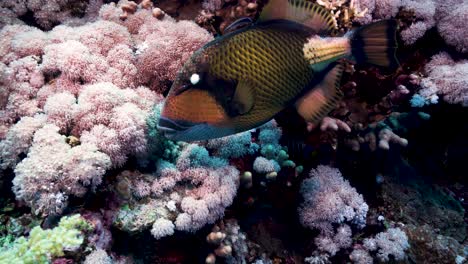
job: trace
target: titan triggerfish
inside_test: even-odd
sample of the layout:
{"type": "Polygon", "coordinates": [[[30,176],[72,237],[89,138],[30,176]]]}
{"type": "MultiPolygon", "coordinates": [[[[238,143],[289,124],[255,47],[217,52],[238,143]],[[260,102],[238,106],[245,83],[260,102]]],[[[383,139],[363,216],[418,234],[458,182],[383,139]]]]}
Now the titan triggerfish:
{"type": "Polygon", "coordinates": [[[321,6],[304,0],[270,0],[261,13],[258,21],[217,38],[196,51],[180,70],[166,98],[158,125],[159,129],[170,139],[184,141],[204,140],[225,136],[252,129],[272,119],[277,113],[290,106],[294,106],[302,117],[309,122],[317,122],[336,106],[342,95],[339,88],[343,67],[340,59],[347,58],[359,63],[369,63],[381,66],[390,66],[398,64],[395,57],[396,45],[396,21],[392,20],[379,21],[351,31],[340,37],[329,36],[335,32],[335,23],[330,12],[321,6]]]}

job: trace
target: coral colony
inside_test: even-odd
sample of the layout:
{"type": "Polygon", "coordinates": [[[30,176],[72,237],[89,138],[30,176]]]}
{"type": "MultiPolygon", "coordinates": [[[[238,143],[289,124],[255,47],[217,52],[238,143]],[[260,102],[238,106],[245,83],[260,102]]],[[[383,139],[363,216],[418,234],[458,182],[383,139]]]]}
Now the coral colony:
{"type": "Polygon", "coordinates": [[[468,257],[467,218],[468,194],[466,164],[468,157],[468,43],[468,2],[463,0],[311,0],[331,14],[338,35],[343,35],[355,28],[383,19],[395,19],[399,26],[397,34],[399,66],[395,69],[358,65],[346,59],[340,89],[345,96],[320,123],[306,123],[294,110],[286,109],[269,122],[255,129],[225,137],[195,142],[170,141],[157,129],[165,98],[179,70],[195,51],[222,34],[236,19],[248,17],[255,21],[267,0],[142,1],[62,0],[2,0],[0,6],[0,263],[319,263],[466,263],[468,257]]]}

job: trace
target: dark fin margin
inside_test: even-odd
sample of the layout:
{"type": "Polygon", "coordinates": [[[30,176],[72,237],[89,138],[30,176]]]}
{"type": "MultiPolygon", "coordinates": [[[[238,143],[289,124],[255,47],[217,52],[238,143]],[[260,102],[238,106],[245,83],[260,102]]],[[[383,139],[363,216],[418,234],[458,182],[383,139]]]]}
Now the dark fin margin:
{"type": "Polygon", "coordinates": [[[397,28],[398,28],[396,20],[383,20],[362,27],[356,30],[351,37],[351,42],[352,54],[357,63],[368,63],[388,67],[395,68],[399,66],[399,63],[396,57],[397,42],[396,35],[397,28]]]}
{"type": "Polygon", "coordinates": [[[265,21],[279,19],[291,20],[311,28],[318,34],[327,34],[336,33],[335,22],[331,13],[321,5],[304,0],[270,0],[264,7],[259,17],[259,21],[265,21]]]}

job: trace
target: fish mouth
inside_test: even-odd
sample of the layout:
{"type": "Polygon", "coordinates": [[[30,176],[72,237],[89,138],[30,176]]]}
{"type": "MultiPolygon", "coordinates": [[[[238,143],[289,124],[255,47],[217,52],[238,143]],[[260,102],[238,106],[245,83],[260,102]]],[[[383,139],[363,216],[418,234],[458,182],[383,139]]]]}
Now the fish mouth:
{"type": "Polygon", "coordinates": [[[166,138],[171,139],[175,139],[177,134],[181,134],[180,133],[185,131],[197,124],[192,122],[178,120],[174,120],[161,116],[158,123],[157,128],[159,131],[163,133],[166,138]]]}
{"type": "Polygon", "coordinates": [[[168,139],[174,141],[182,141],[189,142],[212,139],[234,134],[235,132],[232,128],[228,127],[218,127],[210,125],[206,123],[198,123],[187,121],[179,120],[175,120],[165,117],[161,116],[157,126],[157,129],[168,139]]]}

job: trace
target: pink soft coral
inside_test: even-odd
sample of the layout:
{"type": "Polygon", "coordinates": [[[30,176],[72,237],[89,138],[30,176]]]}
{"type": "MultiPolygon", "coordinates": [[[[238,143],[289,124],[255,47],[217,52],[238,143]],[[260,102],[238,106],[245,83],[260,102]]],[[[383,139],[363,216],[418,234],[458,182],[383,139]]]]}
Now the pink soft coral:
{"type": "Polygon", "coordinates": [[[101,183],[102,177],[111,164],[109,157],[105,154],[99,152],[96,146],[91,144],[82,144],[73,148],[65,142],[65,136],[58,134],[59,128],[54,125],[46,125],[34,134],[34,140],[27,157],[16,166],[15,171],[16,176],[13,181],[13,189],[17,198],[25,202],[34,209],[34,213],[51,214],[60,214],[67,203],[67,199],[68,195],[83,196],[89,188],[94,188],[101,183]]]}
{"type": "Polygon", "coordinates": [[[78,82],[81,80],[85,82],[96,82],[98,78],[105,74],[109,67],[104,57],[93,54],[89,48],[80,42],[74,40],[70,40],[65,42],[57,44],[53,44],[46,46],[41,67],[43,71],[53,73],[60,73],[69,79],[78,82]]]}
{"type": "Polygon", "coordinates": [[[124,172],[117,177],[117,183],[118,193],[128,201],[133,201],[131,211],[121,210],[118,215],[119,226],[126,230],[141,230],[152,226],[152,233],[157,239],[172,234],[174,229],[184,231],[195,232],[206,224],[213,223],[224,215],[225,208],[232,204],[239,182],[239,171],[234,167],[228,164],[227,160],[209,155],[206,149],[195,144],[185,144],[180,155],[174,164],[160,159],[157,163],[157,175],[143,174],[136,172],[124,172]]]}
{"type": "Polygon", "coordinates": [[[99,146],[101,150],[110,156],[115,166],[121,166],[126,160],[128,154],[142,154],[146,149],[146,131],[147,127],[146,122],[146,118],[153,105],[159,101],[161,98],[153,94],[153,96],[144,98],[139,96],[138,92],[142,94],[150,92],[140,88],[136,91],[129,89],[121,89],[110,83],[101,83],[85,87],[78,98],[78,103],[75,109],[73,117],[75,125],[72,131],[74,135],[81,136],[82,142],[91,142],[99,146]]]}
{"type": "Polygon", "coordinates": [[[152,88],[160,87],[164,85],[164,81],[173,81],[178,70],[186,60],[190,57],[193,52],[212,39],[212,36],[192,22],[186,21],[174,22],[167,19],[163,21],[157,21],[152,24],[144,24],[140,30],[138,37],[141,42],[137,51],[137,65],[142,83],[148,85],[152,88]]]}
{"type": "Polygon", "coordinates": [[[125,45],[129,46],[133,43],[131,41],[130,34],[126,28],[118,24],[108,21],[96,21],[96,22],[87,24],[81,27],[77,28],[78,34],[79,34],[78,41],[82,43],[89,48],[92,53],[97,53],[106,56],[110,50],[114,48],[117,45],[125,45]]]}
{"type": "Polygon", "coordinates": [[[53,95],[48,98],[44,106],[44,111],[46,114],[48,123],[54,124],[60,128],[60,133],[67,133],[71,129],[72,125],[72,117],[74,108],[76,104],[76,100],[75,96],[67,92],[62,93],[58,93],[53,95]]]}
{"type": "Polygon", "coordinates": [[[3,122],[10,123],[23,116],[32,116],[40,111],[37,100],[35,98],[44,81],[43,77],[39,69],[39,58],[32,56],[28,56],[11,62],[5,69],[5,74],[4,78],[5,85],[0,88],[5,99],[0,102],[0,118],[3,122]]]}
{"type": "Polygon", "coordinates": [[[47,117],[43,114],[39,114],[33,117],[24,117],[20,119],[20,121],[11,127],[6,135],[6,138],[0,141],[0,169],[14,168],[19,160],[19,155],[22,153],[27,153],[27,150],[30,148],[33,138],[35,132],[46,124],[47,117]]]}

